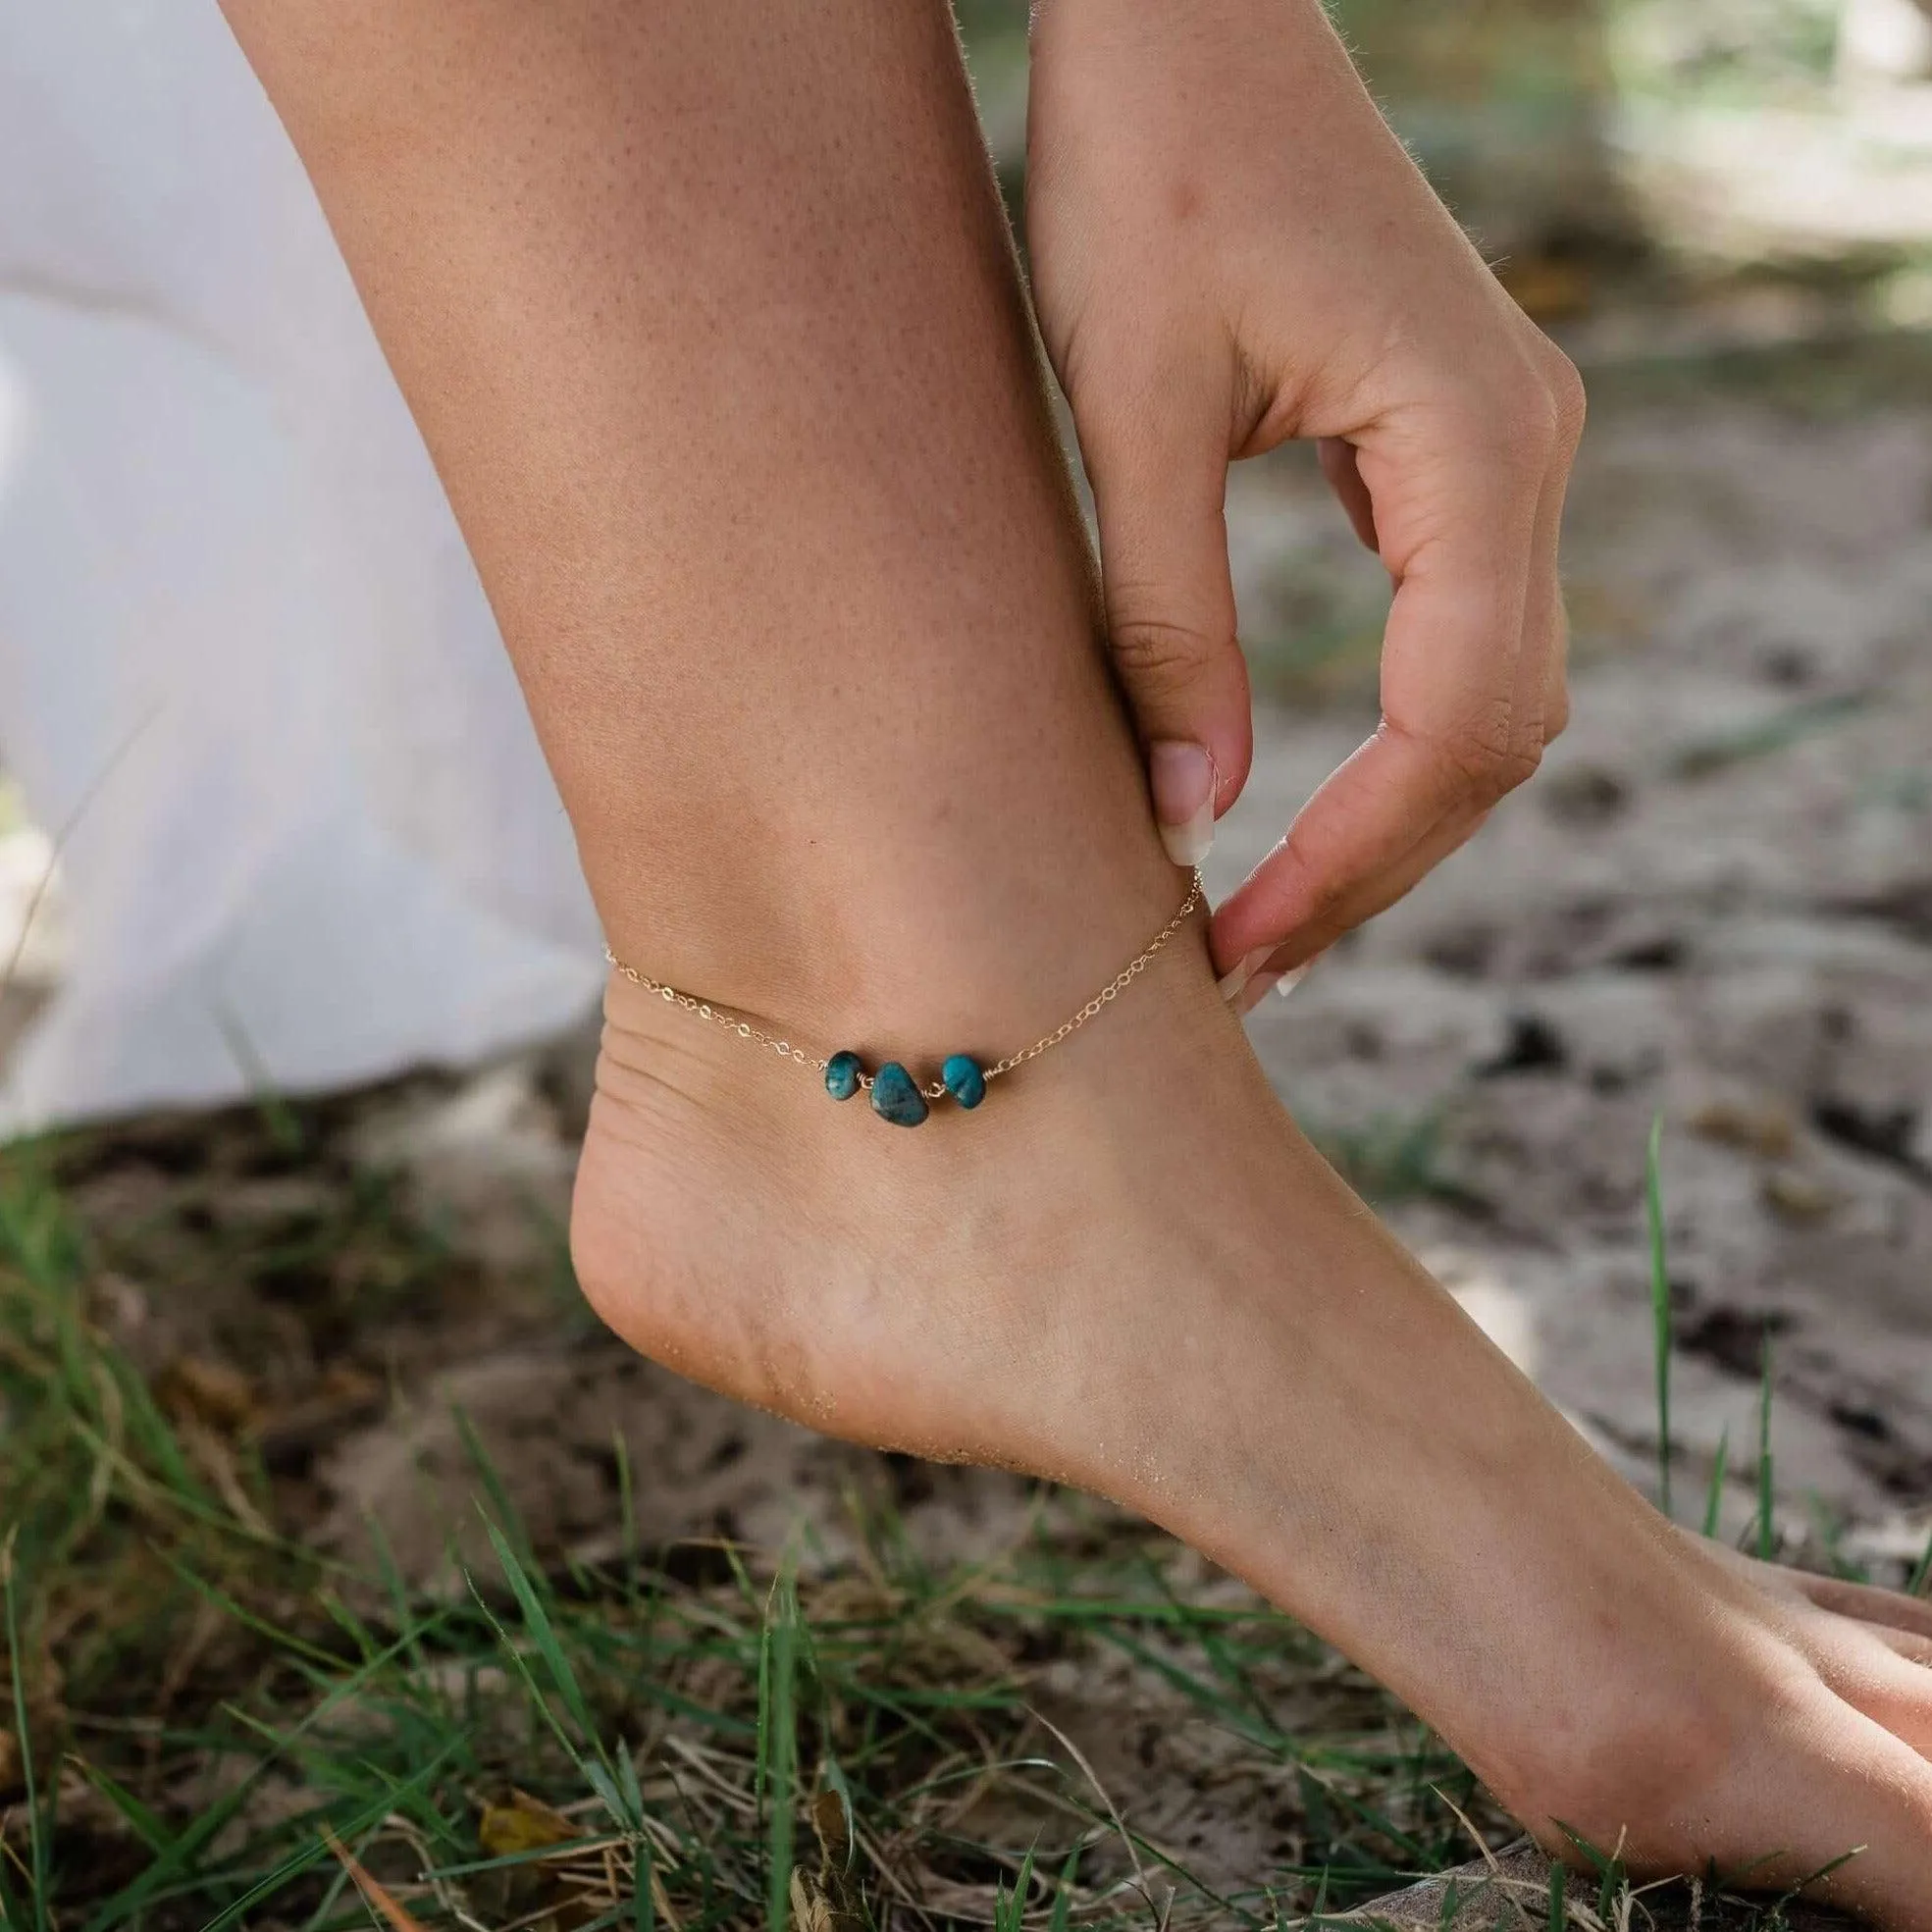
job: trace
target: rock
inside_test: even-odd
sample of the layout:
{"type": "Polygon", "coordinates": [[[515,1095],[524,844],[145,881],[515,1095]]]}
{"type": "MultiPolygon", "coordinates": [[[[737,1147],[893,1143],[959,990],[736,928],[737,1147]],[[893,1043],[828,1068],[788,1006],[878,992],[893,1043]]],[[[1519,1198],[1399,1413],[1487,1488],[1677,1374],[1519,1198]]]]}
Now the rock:
{"type": "Polygon", "coordinates": [[[1760,1190],[1764,1205],[1787,1222],[1799,1226],[1812,1225],[1828,1219],[1842,1199],[1834,1190],[1812,1177],[1790,1169],[1779,1169],[1764,1177],[1760,1190]]]}
{"type": "Polygon", "coordinates": [[[1691,1130],[1703,1138],[1765,1158],[1782,1159],[1790,1156],[1796,1144],[1796,1123],[1789,1109],[1774,1099],[1750,1101],[1713,1100],[1693,1112],[1687,1121],[1691,1130]]]}

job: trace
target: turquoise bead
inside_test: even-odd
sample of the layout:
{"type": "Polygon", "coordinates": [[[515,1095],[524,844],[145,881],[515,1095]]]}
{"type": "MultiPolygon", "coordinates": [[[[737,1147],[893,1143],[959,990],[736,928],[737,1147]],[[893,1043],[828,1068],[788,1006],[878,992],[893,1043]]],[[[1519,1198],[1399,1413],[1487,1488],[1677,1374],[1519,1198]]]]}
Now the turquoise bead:
{"type": "Polygon", "coordinates": [[[876,1071],[871,1092],[871,1104],[874,1111],[882,1120],[899,1126],[914,1127],[924,1123],[928,1117],[929,1109],[926,1099],[907,1070],[898,1062],[888,1062],[876,1071]]]}
{"type": "Polygon", "coordinates": [[[837,1053],[827,1062],[824,1074],[824,1082],[827,1092],[834,1100],[844,1102],[860,1091],[862,1063],[858,1055],[849,1049],[837,1053]]]}
{"type": "Polygon", "coordinates": [[[975,1109],[985,1097],[986,1081],[980,1067],[971,1057],[957,1053],[944,1062],[941,1073],[943,1083],[958,1105],[966,1110],[975,1109]]]}

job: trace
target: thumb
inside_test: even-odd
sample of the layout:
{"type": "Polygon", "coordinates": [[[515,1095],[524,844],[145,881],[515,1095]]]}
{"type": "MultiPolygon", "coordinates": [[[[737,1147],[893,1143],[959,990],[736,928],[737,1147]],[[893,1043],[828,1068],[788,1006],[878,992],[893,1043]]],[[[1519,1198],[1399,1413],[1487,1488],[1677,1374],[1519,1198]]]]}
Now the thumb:
{"type": "Polygon", "coordinates": [[[1127,422],[1112,422],[1091,433],[1081,424],[1082,449],[1096,505],[1109,645],[1149,762],[1150,788],[1164,844],[1176,864],[1196,865],[1212,841],[1215,818],[1237,798],[1248,772],[1252,747],[1249,686],[1237,640],[1224,508],[1227,466],[1227,406],[1201,396],[1193,408],[1180,386],[1163,386],[1159,400],[1127,422]]]}

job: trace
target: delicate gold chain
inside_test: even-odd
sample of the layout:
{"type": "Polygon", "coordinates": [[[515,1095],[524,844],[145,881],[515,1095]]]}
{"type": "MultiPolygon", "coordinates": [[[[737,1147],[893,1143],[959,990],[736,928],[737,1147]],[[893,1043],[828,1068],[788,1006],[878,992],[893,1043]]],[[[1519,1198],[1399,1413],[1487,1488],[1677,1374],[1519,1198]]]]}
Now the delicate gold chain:
{"type": "MultiPolygon", "coordinates": [[[[1187,897],[1167,923],[1131,962],[1057,1029],[982,1070],[987,1082],[1029,1063],[1071,1036],[1104,1010],[1142,973],[1205,899],[1205,885],[1199,869],[1195,869],[1187,897]]],[[[729,1010],[700,1000],[624,963],[606,946],[603,954],[614,970],[629,982],[721,1027],[725,1031],[797,1064],[824,1073],[829,1064],[729,1010]]],[[[943,1098],[947,1090],[942,1080],[920,1088],[928,1100],[943,1098]]],[[[860,1086],[868,1091],[874,1083],[870,1072],[859,1075],[860,1086]]]]}
{"type": "Polygon", "coordinates": [[[1051,1033],[985,1070],[984,1076],[988,1081],[1035,1059],[1067,1039],[1113,1002],[1148,966],[1186,921],[1205,896],[1204,881],[1198,868],[1193,871],[1189,892],[1176,913],[1145,948],[1088,1002],[1051,1033]]]}

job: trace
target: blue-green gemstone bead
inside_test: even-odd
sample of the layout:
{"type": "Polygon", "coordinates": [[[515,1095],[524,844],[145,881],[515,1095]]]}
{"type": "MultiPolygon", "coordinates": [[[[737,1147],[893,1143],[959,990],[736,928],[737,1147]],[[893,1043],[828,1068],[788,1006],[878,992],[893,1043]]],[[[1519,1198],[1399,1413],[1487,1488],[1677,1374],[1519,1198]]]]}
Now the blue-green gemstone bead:
{"type": "Polygon", "coordinates": [[[862,1062],[857,1054],[849,1050],[843,1050],[831,1057],[825,1068],[824,1082],[827,1092],[834,1100],[844,1102],[859,1092],[862,1062]]]}
{"type": "Polygon", "coordinates": [[[985,1097],[986,1083],[982,1070],[973,1059],[964,1054],[956,1054],[946,1059],[941,1071],[943,1083],[958,1105],[966,1110],[976,1108],[985,1097]]]}
{"type": "Polygon", "coordinates": [[[888,1062],[875,1072],[871,1094],[871,1106],[881,1119],[895,1125],[914,1127],[925,1122],[930,1111],[926,1099],[906,1069],[898,1062],[888,1062]]]}

